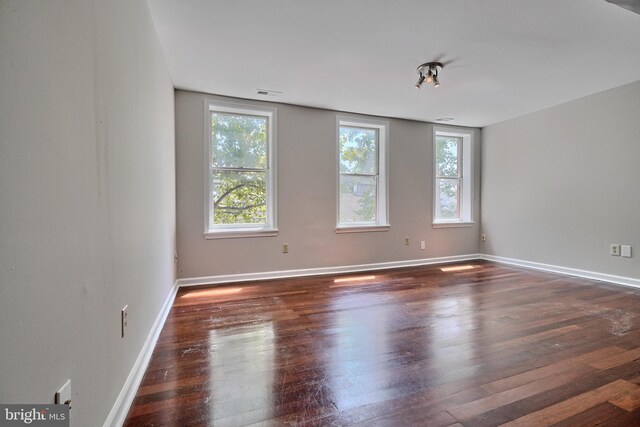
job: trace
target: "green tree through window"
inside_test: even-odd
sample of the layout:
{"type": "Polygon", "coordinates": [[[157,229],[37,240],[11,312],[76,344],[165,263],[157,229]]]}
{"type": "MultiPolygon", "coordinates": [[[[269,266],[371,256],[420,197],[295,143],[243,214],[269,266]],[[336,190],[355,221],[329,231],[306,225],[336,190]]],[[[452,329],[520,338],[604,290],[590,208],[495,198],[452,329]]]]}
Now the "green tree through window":
{"type": "Polygon", "coordinates": [[[267,208],[268,128],[268,117],[211,112],[211,196],[210,223],[215,225],[226,224],[265,224],[267,220],[267,208]]]}
{"type": "Polygon", "coordinates": [[[436,168],[437,214],[439,219],[460,219],[460,192],[461,170],[461,158],[462,138],[449,136],[436,136],[436,168]]]}
{"type": "Polygon", "coordinates": [[[378,182],[378,129],[345,126],[341,126],[339,134],[340,166],[340,223],[376,223],[378,182]]]}

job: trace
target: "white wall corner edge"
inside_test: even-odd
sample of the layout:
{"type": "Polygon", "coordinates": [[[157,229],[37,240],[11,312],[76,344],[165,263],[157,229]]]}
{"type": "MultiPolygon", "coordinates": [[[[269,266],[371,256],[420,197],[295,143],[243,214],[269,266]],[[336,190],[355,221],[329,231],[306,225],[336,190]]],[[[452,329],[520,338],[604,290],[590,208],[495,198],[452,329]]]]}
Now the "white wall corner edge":
{"type": "Polygon", "coordinates": [[[179,287],[176,280],[170,290],[158,315],[155,320],[144,344],[122,388],[102,427],[119,427],[123,425],[129,410],[134,399],[147,368],[151,357],[160,334],[164,326],[167,317],[172,307],[179,287]]]}
{"type": "Polygon", "coordinates": [[[215,285],[231,283],[286,278],[349,273],[365,271],[370,271],[436,264],[443,264],[482,259],[481,254],[476,253],[472,254],[441,257],[377,263],[354,265],[289,270],[253,273],[246,273],[190,278],[183,278],[177,280],[178,287],[186,287],[206,285],[215,285]]]}
{"type": "Polygon", "coordinates": [[[636,288],[640,288],[640,279],[609,274],[554,265],[535,262],[498,256],[485,254],[480,254],[479,258],[489,261],[516,266],[521,267],[549,272],[601,281],[636,288]]]}

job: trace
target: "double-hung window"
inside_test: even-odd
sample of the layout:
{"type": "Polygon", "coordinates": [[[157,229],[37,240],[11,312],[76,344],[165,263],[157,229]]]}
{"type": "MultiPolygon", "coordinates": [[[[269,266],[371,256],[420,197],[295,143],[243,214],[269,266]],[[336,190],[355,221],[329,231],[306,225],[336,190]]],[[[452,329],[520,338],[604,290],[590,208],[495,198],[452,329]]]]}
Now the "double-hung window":
{"type": "Polygon", "coordinates": [[[205,103],[206,125],[206,195],[205,238],[245,237],[269,235],[277,235],[276,212],[275,141],[276,109],[252,105],[224,103],[211,101],[205,103]]]}
{"type": "Polygon", "coordinates": [[[337,121],[338,180],[337,215],[337,232],[370,231],[388,230],[387,177],[388,162],[387,158],[388,148],[388,122],[374,120],[354,119],[338,116],[337,121]]]}
{"type": "Polygon", "coordinates": [[[434,211],[433,223],[435,227],[442,226],[458,226],[471,225],[473,220],[472,215],[473,193],[473,133],[461,130],[435,128],[433,137],[434,143],[434,211]]]}

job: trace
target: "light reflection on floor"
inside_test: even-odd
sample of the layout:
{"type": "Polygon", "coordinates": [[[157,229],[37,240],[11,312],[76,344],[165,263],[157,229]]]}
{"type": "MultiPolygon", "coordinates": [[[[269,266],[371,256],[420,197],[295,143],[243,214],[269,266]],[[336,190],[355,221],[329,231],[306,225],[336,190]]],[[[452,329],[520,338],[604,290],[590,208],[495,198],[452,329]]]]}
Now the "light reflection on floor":
{"type": "MultiPolygon", "coordinates": [[[[450,366],[452,370],[465,366],[470,366],[471,371],[477,370],[478,366],[468,362],[477,356],[472,341],[472,332],[477,327],[473,308],[474,304],[471,297],[467,295],[458,295],[450,297],[437,299],[431,302],[431,312],[434,313],[430,330],[429,339],[425,340],[426,350],[429,354],[430,365],[439,367],[450,366]],[[460,351],[466,347],[467,351],[460,351]]],[[[443,374],[449,377],[450,373],[444,372],[443,374]]],[[[466,374],[470,373],[467,369],[466,374]]]]}
{"type": "Polygon", "coordinates": [[[203,402],[209,405],[212,418],[226,418],[238,414],[239,407],[243,412],[260,411],[266,411],[263,416],[268,419],[272,416],[271,412],[275,406],[274,398],[275,354],[275,336],[273,322],[263,322],[241,329],[231,335],[227,330],[210,330],[210,342],[212,346],[210,357],[211,381],[208,385],[208,395],[203,402]]]}
{"type": "MultiPolygon", "coordinates": [[[[322,333],[312,339],[312,344],[305,344],[284,354],[278,351],[282,346],[277,323],[292,319],[283,317],[288,308],[281,300],[273,300],[282,307],[250,316],[252,322],[209,331],[209,363],[212,375],[204,386],[204,403],[209,409],[211,418],[232,423],[239,410],[262,419],[270,419],[285,394],[297,389],[296,384],[285,381],[288,374],[281,370],[310,370],[311,380],[308,386],[315,390],[297,390],[312,400],[331,401],[339,411],[394,398],[398,391],[397,382],[416,380],[415,387],[427,387],[449,381],[460,366],[464,371],[463,375],[469,375],[480,366],[469,362],[475,356],[470,333],[475,327],[472,294],[460,294],[429,300],[426,305],[417,304],[415,314],[410,308],[399,317],[397,294],[386,292],[392,284],[381,282],[384,276],[368,275],[339,277],[326,285],[337,292],[326,300],[327,308],[316,315],[326,326],[322,333]],[[304,355],[306,345],[312,354],[326,354],[313,362],[313,366],[287,367],[283,360],[289,357],[304,355]],[[410,348],[398,346],[405,341],[396,339],[399,333],[412,334],[420,344],[410,348]],[[416,372],[397,370],[400,365],[412,363],[416,372]],[[356,291],[363,285],[373,285],[367,293],[356,291]],[[443,370],[442,366],[450,366],[451,370],[443,370]]],[[[243,287],[224,287],[190,291],[179,298],[193,300],[221,297],[242,293],[243,287]]],[[[238,305],[239,310],[251,310],[252,302],[243,298],[238,305]]],[[[455,266],[453,271],[470,270],[474,266],[455,266]]],[[[412,301],[399,303],[413,308],[412,301]]],[[[308,401],[312,407],[316,401],[308,401]]]]}
{"type": "Polygon", "coordinates": [[[329,353],[328,371],[333,401],[339,410],[351,407],[355,405],[373,402],[388,397],[380,395],[389,392],[388,361],[394,357],[395,349],[391,347],[388,339],[391,335],[390,329],[394,325],[393,313],[384,302],[386,296],[378,294],[360,294],[346,293],[337,297],[332,303],[334,308],[331,323],[334,326],[327,349],[329,353]],[[362,309],[339,309],[343,307],[355,307],[362,306],[362,309]],[[355,396],[358,396],[358,403],[354,402],[355,396]]]}

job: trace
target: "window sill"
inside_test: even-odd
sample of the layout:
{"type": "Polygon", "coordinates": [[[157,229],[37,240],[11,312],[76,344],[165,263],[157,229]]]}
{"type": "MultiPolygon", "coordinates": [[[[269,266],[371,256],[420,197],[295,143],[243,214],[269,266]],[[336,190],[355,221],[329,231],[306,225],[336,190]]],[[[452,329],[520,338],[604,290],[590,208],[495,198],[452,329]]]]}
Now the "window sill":
{"type": "Polygon", "coordinates": [[[433,228],[458,228],[473,227],[476,223],[472,221],[453,221],[449,222],[434,222],[432,225],[433,228]]]}
{"type": "Polygon", "coordinates": [[[206,240],[220,239],[237,238],[267,237],[273,237],[278,235],[278,229],[231,229],[225,230],[208,231],[203,234],[206,240]]]}
{"type": "Polygon", "coordinates": [[[348,233],[373,232],[389,231],[391,225],[369,225],[367,226],[346,226],[336,227],[335,231],[337,234],[348,233]]]}

